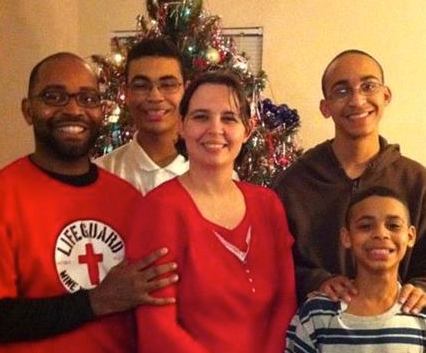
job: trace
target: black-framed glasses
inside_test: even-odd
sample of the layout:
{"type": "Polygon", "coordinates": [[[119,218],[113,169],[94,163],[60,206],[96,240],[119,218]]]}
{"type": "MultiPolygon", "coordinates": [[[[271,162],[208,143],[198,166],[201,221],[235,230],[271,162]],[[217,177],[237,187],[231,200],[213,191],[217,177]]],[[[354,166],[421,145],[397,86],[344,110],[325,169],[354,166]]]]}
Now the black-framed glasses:
{"type": "Polygon", "coordinates": [[[57,107],[61,107],[66,106],[69,102],[71,98],[75,98],[76,101],[79,106],[85,108],[97,108],[101,106],[101,96],[98,92],[94,91],[80,91],[72,94],[67,92],[63,90],[57,90],[49,89],[43,91],[37,95],[32,96],[29,98],[36,98],[40,99],[47,105],[57,107]]]}
{"type": "Polygon", "coordinates": [[[358,92],[360,94],[364,96],[371,96],[377,93],[381,87],[383,87],[382,83],[375,81],[364,81],[356,88],[351,87],[344,85],[336,85],[331,91],[329,95],[329,99],[339,101],[345,100],[353,96],[354,92],[358,92]]]}
{"type": "Polygon", "coordinates": [[[138,94],[145,95],[149,95],[155,86],[160,93],[165,95],[172,94],[176,93],[183,84],[175,78],[169,78],[161,79],[157,81],[152,81],[142,78],[136,78],[131,81],[129,86],[132,91],[138,94]]]}

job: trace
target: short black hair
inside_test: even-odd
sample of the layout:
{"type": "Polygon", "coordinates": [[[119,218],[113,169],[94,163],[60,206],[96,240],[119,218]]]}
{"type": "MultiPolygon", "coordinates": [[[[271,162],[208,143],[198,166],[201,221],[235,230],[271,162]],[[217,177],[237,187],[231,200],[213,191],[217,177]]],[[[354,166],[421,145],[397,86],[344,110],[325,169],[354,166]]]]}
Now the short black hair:
{"type": "Polygon", "coordinates": [[[69,52],[60,52],[50,55],[43,59],[35,65],[31,71],[29,79],[28,90],[28,97],[30,97],[39,78],[38,75],[39,72],[41,67],[46,63],[50,61],[66,57],[75,59],[84,63],[86,63],[86,61],[77,55],[69,52]]]}
{"type": "Polygon", "coordinates": [[[350,222],[352,215],[352,210],[355,205],[368,198],[373,196],[386,197],[392,198],[398,201],[405,207],[407,215],[407,221],[410,225],[410,214],[408,205],[406,200],[396,191],[387,187],[381,186],[374,186],[369,188],[362,190],[353,194],[349,202],[345,215],[345,225],[348,230],[349,228],[350,222]]]}
{"type": "MultiPolygon", "coordinates": [[[[250,127],[249,121],[250,117],[250,108],[244,88],[239,77],[231,72],[224,70],[217,70],[219,71],[204,72],[195,77],[190,83],[186,89],[179,106],[179,110],[182,120],[184,120],[188,112],[191,99],[199,87],[205,84],[223,85],[230,88],[235,95],[236,100],[239,106],[241,119],[247,131],[250,127]]],[[[177,151],[185,157],[187,157],[185,145],[183,139],[179,138],[175,146],[176,146],[177,151]]]]}
{"type": "Polygon", "coordinates": [[[376,63],[379,68],[381,76],[382,83],[384,83],[384,71],[382,65],[371,55],[364,51],[357,49],[349,49],[341,52],[334,57],[326,67],[323,73],[321,80],[321,84],[322,90],[324,97],[326,97],[325,83],[326,77],[331,66],[335,62],[340,58],[344,56],[353,54],[366,56],[367,57],[371,59],[376,63]]]}
{"type": "Polygon", "coordinates": [[[137,43],[129,50],[125,66],[125,78],[127,82],[130,65],[132,61],[145,57],[162,57],[175,59],[178,63],[180,68],[183,79],[186,80],[186,75],[183,63],[183,59],[181,54],[179,50],[175,44],[166,38],[162,37],[158,37],[154,38],[146,38],[137,43]]]}

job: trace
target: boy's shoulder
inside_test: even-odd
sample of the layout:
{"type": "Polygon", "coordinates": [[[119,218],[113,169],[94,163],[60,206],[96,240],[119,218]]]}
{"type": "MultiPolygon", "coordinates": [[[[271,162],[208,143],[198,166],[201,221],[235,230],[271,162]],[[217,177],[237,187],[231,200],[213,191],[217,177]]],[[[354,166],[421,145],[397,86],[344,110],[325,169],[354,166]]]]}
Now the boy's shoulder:
{"type": "Polygon", "coordinates": [[[334,317],[342,312],[342,303],[339,301],[334,301],[325,295],[320,294],[306,300],[300,307],[298,311],[298,315],[302,321],[315,317],[334,317]]]}
{"type": "Polygon", "coordinates": [[[423,308],[419,313],[413,314],[411,314],[421,319],[426,321],[426,308],[423,308]]]}

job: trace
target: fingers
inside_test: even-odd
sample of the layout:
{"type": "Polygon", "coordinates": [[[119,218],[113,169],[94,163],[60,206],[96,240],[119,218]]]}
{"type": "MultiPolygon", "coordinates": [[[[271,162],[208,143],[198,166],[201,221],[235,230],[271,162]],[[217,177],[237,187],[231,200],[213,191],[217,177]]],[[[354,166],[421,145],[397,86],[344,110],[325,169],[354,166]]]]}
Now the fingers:
{"type": "Polygon", "coordinates": [[[351,280],[344,276],[335,276],[323,282],[320,287],[319,290],[329,297],[331,300],[335,301],[342,300],[348,303],[351,301],[352,296],[356,295],[357,293],[356,287],[354,285],[351,280]]]}
{"type": "Polygon", "coordinates": [[[411,313],[416,314],[420,312],[425,307],[426,303],[426,294],[421,288],[413,286],[412,284],[405,284],[402,288],[398,301],[403,305],[402,310],[406,313],[411,313]]]}
{"type": "Polygon", "coordinates": [[[328,283],[328,284],[324,286],[321,290],[324,294],[328,296],[331,300],[336,301],[338,301],[342,296],[343,298],[341,299],[348,300],[345,297],[346,292],[344,291],[344,287],[337,283],[328,283]]]}
{"type": "Polygon", "coordinates": [[[312,291],[307,294],[307,298],[311,298],[317,296],[324,295],[324,293],[319,290],[315,290],[313,291],[312,291]]]}
{"type": "Polygon", "coordinates": [[[149,305],[153,305],[160,306],[173,304],[176,302],[175,298],[170,297],[166,298],[159,298],[148,295],[147,295],[144,300],[144,304],[149,305]]]}
{"type": "Polygon", "coordinates": [[[407,303],[406,302],[407,300],[414,288],[415,287],[411,284],[406,284],[402,286],[398,300],[401,304],[407,303]]]}
{"type": "Polygon", "coordinates": [[[154,251],[145,257],[141,260],[131,265],[135,268],[141,270],[151,265],[156,261],[167,254],[169,249],[165,248],[161,248],[154,251]]]}
{"type": "Polygon", "coordinates": [[[178,281],[178,275],[174,274],[165,278],[147,282],[145,288],[147,292],[151,292],[158,289],[166,287],[178,281]]]}
{"type": "Polygon", "coordinates": [[[151,281],[147,281],[144,278],[143,284],[140,290],[141,294],[139,300],[138,305],[163,305],[174,304],[177,300],[173,297],[153,297],[150,293],[157,290],[168,286],[178,281],[178,275],[174,274],[173,275],[160,279],[151,281]]]}
{"type": "Polygon", "coordinates": [[[177,269],[177,265],[174,261],[163,264],[155,265],[156,261],[168,253],[168,248],[161,248],[152,252],[141,260],[131,264],[126,261],[122,262],[114,268],[116,273],[115,277],[120,277],[121,293],[126,293],[124,300],[120,298],[119,302],[124,302],[126,306],[133,307],[140,305],[165,305],[175,303],[175,298],[171,297],[154,297],[149,293],[168,286],[178,281],[178,274],[171,274],[166,277],[158,279],[158,278],[177,269]]]}
{"type": "Polygon", "coordinates": [[[139,304],[146,305],[164,305],[173,304],[177,301],[172,297],[153,297],[150,293],[178,282],[178,274],[172,274],[166,277],[158,279],[162,275],[175,271],[177,268],[177,263],[171,262],[159,265],[151,265],[157,259],[168,252],[161,249],[149,255],[140,262],[138,264],[138,270],[136,272],[140,282],[139,292],[142,293],[139,304]],[[150,263],[150,267],[146,268],[150,263]]]}
{"type": "Polygon", "coordinates": [[[425,307],[426,305],[426,297],[424,293],[424,291],[420,299],[414,305],[410,311],[411,313],[416,314],[420,313],[425,307]]]}
{"type": "Polygon", "coordinates": [[[156,266],[152,266],[147,269],[146,269],[141,273],[143,277],[147,280],[150,280],[159,276],[166,273],[174,271],[177,269],[177,264],[173,262],[169,262],[171,263],[168,263],[156,266]]]}

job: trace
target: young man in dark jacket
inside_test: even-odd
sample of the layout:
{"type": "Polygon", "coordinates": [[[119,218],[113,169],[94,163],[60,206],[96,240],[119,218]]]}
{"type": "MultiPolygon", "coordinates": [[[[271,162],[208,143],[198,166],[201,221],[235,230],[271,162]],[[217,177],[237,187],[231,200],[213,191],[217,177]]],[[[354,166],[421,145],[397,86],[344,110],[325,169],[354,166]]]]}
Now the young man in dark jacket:
{"type": "Polygon", "coordinates": [[[391,101],[391,91],[384,83],[383,69],[376,59],[364,52],[357,50],[347,50],[336,56],[325,69],[322,79],[323,98],[320,104],[320,109],[325,118],[332,118],[335,126],[335,137],[309,150],[277,179],[275,187],[287,209],[290,228],[296,240],[295,259],[299,300],[303,300],[310,291],[320,290],[334,299],[350,300],[357,292],[352,282],[355,273],[353,263],[339,243],[339,231],[344,223],[344,212],[353,192],[376,185],[387,187],[398,191],[408,202],[413,224],[418,232],[415,246],[408,251],[400,266],[399,272],[403,286],[399,300],[404,304],[404,309],[418,311],[425,305],[426,273],[426,176],[425,168],[418,163],[401,155],[398,145],[389,144],[379,133],[379,123],[386,107],[391,101]]]}

